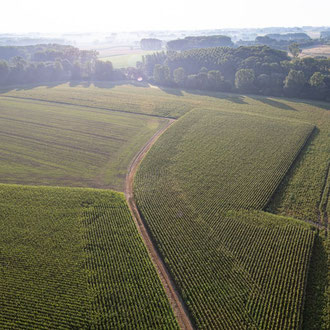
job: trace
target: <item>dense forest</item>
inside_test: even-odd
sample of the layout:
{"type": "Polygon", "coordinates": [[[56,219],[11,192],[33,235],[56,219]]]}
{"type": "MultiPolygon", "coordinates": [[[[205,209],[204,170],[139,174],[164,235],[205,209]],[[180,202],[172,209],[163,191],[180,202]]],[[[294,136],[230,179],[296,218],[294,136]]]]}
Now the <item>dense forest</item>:
{"type": "Polygon", "coordinates": [[[196,49],[179,52],[172,51],[146,55],[140,65],[145,76],[154,83],[166,86],[177,86],[183,88],[220,91],[232,91],[267,95],[309,98],[330,101],[330,59],[324,59],[289,57],[286,51],[276,50],[266,46],[252,46],[235,48],[223,47],[196,49]]]}

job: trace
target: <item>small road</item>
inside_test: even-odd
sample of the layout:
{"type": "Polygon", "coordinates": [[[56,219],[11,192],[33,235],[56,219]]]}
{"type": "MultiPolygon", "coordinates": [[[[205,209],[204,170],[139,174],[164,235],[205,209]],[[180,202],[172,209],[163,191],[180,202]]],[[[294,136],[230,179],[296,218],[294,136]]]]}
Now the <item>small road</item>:
{"type": "Polygon", "coordinates": [[[135,201],[133,191],[133,182],[137,169],[147,152],[166,129],[172,125],[175,120],[169,119],[168,123],[156,132],[151,138],[135,156],[132,161],[128,169],[128,172],[126,176],[125,189],[125,196],[134,221],[141,237],[147,249],[151,259],[162,283],[171,306],[179,325],[181,329],[194,329],[186,307],[171,277],[152,240],[144,222],[140,214],[135,201]]]}

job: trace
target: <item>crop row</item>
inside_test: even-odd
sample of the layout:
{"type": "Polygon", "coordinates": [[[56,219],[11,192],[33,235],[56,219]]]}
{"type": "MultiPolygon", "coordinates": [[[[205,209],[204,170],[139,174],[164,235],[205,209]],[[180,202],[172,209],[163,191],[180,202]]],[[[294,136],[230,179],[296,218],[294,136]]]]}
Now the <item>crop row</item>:
{"type": "Polygon", "coordinates": [[[1,275],[0,288],[0,329],[27,328],[49,329],[62,328],[176,328],[177,324],[160,281],[134,224],[123,196],[115,192],[84,189],[35,187],[8,185],[0,185],[0,271],[1,275]]]}
{"type": "Polygon", "coordinates": [[[128,208],[123,198],[115,204],[110,204],[104,200],[99,203],[85,207],[84,216],[84,226],[86,230],[85,236],[88,243],[86,247],[87,261],[87,267],[89,275],[89,282],[93,295],[93,306],[92,327],[101,328],[150,328],[177,327],[176,322],[156,272],[150,260],[147,252],[131,218],[128,208]]]}
{"type": "Polygon", "coordinates": [[[213,111],[199,111],[189,113],[170,128],[152,148],[142,163],[135,179],[135,195],[140,209],[159,249],[177,284],[198,328],[276,328],[281,327],[298,328],[301,320],[302,302],[308,264],[314,236],[309,227],[294,223],[287,226],[287,222],[280,219],[274,223],[273,216],[259,211],[251,216],[248,211],[228,217],[227,210],[252,209],[262,209],[302,146],[313,127],[295,122],[284,122],[256,116],[226,114],[213,111]]]}

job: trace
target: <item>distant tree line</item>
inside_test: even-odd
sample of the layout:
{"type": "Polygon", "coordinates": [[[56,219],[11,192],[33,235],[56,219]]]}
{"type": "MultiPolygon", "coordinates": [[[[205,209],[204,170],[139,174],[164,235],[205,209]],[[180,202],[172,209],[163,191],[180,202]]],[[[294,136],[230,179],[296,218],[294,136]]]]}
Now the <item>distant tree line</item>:
{"type": "Polygon", "coordinates": [[[167,50],[180,51],[192,49],[197,48],[222,47],[230,47],[234,45],[230,37],[221,35],[214,35],[212,36],[190,36],[183,39],[179,39],[173,40],[167,42],[167,50]]]}
{"type": "MultiPolygon", "coordinates": [[[[278,50],[285,50],[292,53],[291,50],[294,44],[295,51],[292,56],[298,56],[302,49],[304,48],[327,44],[330,44],[330,32],[326,30],[321,32],[321,37],[312,39],[308,34],[302,32],[288,33],[283,34],[277,33],[267,34],[263,36],[257,36],[254,40],[244,41],[240,40],[235,43],[233,43],[230,37],[222,35],[198,36],[191,36],[180,39],[171,40],[166,43],[166,47],[168,51],[181,51],[200,48],[229,47],[237,48],[241,46],[254,46],[265,45],[278,50]]],[[[162,40],[150,38],[148,39],[142,39],[140,45],[142,49],[155,50],[161,50],[162,40]]]]}
{"type": "Polygon", "coordinates": [[[286,52],[265,46],[252,46],[235,48],[223,47],[195,49],[179,52],[174,51],[162,52],[144,56],[143,61],[139,66],[147,79],[157,84],[167,86],[177,86],[183,88],[219,91],[229,91],[260,94],[265,95],[299,97],[330,101],[330,59],[301,58],[290,58],[286,52]]]}
{"type": "Polygon", "coordinates": [[[275,34],[267,34],[263,36],[257,36],[254,41],[243,41],[241,40],[235,43],[236,46],[248,46],[265,45],[275,49],[290,51],[291,52],[290,48],[292,44],[296,45],[300,49],[321,45],[328,44],[330,43],[330,36],[328,39],[326,32],[321,32],[320,38],[315,38],[313,39],[305,33],[297,33],[275,34]]]}
{"type": "Polygon", "coordinates": [[[146,50],[160,50],[162,47],[162,41],[158,39],[152,38],[143,38],[145,39],[141,39],[140,44],[141,49],[146,50]]]}
{"type": "Polygon", "coordinates": [[[37,45],[39,46],[9,47],[0,47],[0,85],[5,86],[18,84],[51,82],[56,81],[81,80],[100,80],[107,81],[124,79],[125,77],[121,71],[114,69],[110,61],[101,61],[97,59],[97,51],[81,50],[71,46],[53,45],[37,45]]]}
{"type": "Polygon", "coordinates": [[[328,30],[322,31],[320,34],[320,38],[325,39],[330,41],[330,29],[328,30]]]}
{"type": "Polygon", "coordinates": [[[49,44],[39,44],[41,45],[19,46],[0,46],[0,60],[9,60],[17,56],[21,57],[26,60],[31,61],[55,61],[57,58],[62,60],[66,59],[73,63],[75,61],[86,61],[91,60],[97,58],[98,53],[94,50],[81,50],[75,47],[69,45],[49,44]]]}

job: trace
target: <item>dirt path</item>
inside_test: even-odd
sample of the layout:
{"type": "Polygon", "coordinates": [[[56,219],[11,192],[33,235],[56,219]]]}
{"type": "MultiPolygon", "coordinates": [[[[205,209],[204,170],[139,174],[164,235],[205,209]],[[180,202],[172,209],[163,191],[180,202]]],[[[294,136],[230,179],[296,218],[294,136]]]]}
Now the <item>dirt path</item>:
{"type": "Polygon", "coordinates": [[[174,120],[169,120],[167,124],[155,133],[151,139],[147,143],[135,156],[130,165],[126,176],[125,191],[125,195],[134,221],[148,251],[150,257],[157,271],[165,290],[165,292],[181,329],[193,329],[192,323],[190,320],[188,312],[169,273],[156,248],[141,217],[134,199],[133,190],[133,182],[135,174],[139,165],[148,151],[160,136],[169,126],[173,124],[174,120]]]}

